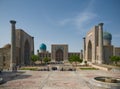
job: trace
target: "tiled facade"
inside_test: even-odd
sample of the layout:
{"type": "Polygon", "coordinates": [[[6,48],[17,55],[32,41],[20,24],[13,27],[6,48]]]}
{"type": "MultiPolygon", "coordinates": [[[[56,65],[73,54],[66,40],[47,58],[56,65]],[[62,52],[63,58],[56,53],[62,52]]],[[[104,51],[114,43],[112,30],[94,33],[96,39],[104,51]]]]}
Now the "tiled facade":
{"type": "Polygon", "coordinates": [[[114,55],[116,56],[120,56],[120,47],[115,47],[111,44],[112,36],[110,33],[106,32],[103,31],[103,23],[102,23],[98,24],[99,25],[93,27],[87,34],[83,41],[84,41],[84,53],[83,51],[84,55],[84,62],[85,60],[91,63],[92,63],[103,64],[101,63],[109,64],[110,62],[110,57],[114,55]]]}
{"type": "MultiPolygon", "coordinates": [[[[14,66],[12,65],[16,66],[29,65],[31,64],[31,55],[34,54],[34,37],[31,36],[25,32],[21,29],[15,29],[14,31],[15,35],[14,34],[11,34],[15,36],[13,36],[12,35],[11,40],[15,42],[14,46],[11,41],[11,43],[12,44],[10,44],[5,45],[3,48],[0,48],[0,68],[5,69],[10,69],[11,65],[14,66]],[[13,55],[12,54],[12,48],[13,47],[14,47],[14,49],[15,51],[13,55]],[[15,59],[13,60],[11,56],[11,54],[15,59]],[[11,45],[13,46],[11,47],[11,45]]],[[[13,31],[13,29],[10,30],[13,31]]]]}

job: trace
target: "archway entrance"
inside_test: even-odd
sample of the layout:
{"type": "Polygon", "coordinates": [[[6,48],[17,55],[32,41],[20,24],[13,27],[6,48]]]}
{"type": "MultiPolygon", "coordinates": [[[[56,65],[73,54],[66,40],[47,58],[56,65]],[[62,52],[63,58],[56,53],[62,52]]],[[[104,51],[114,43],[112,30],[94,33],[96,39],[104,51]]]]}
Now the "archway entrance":
{"type": "Polygon", "coordinates": [[[90,40],[88,43],[88,61],[91,62],[92,60],[92,44],[90,40]]]}
{"type": "Polygon", "coordinates": [[[56,52],[56,59],[55,57],[56,61],[63,61],[63,51],[60,49],[59,48],[56,52]]]}
{"type": "Polygon", "coordinates": [[[28,40],[25,41],[24,50],[24,63],[25,65],[29,65],[30,63],[30,46],[28,40]]]}

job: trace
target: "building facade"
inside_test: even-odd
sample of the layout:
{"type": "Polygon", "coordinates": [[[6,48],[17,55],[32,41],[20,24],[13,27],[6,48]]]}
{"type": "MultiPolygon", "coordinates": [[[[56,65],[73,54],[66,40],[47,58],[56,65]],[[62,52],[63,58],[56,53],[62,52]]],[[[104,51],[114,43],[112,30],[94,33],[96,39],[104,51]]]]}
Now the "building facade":
{"type": "Polygon", "coordinates": [[[10,55],[11,48],[11,45],[10,44],[6,44],[4,47],[0,48],[0,69],[8,69],[10,66],[10,57],[11,53],[10,55]]]}
{"type": "Polygon", "coordinates": [[[83,57],[84,61],[87,61],[91,63],[103,64],[104,63],[109,64],[110,62],[110,57],[114,55],[119,56],[120,56],[120,47],[116,48],[118,47],[115,47],[111,44],[112,36],[109,32],[103,31],[103,23],[102,23],[98,24],[99,25],[93,27],[87,34],[86,37],[83,38],[83,41],[84,45],[83,43],[84,48],[83,46],[84,51],[83,52],[84,56],[83,57]]]}
{"type": "MultiPolygon", "coordinates": [[[[47,51],[47,47],[45,44],[41,44],[39,50],[37,50],[37,54],[40,58],[41,60],[45,58],[46,57],[50,59],[54,62],[64,61],[68,61],[71,55],[76,55],[78,56],[85,61],[87,61],[91,63],[102,64],[104,63],[109,64],[110,62],[110,57],[113,56],[120,56],[120,47],[114,47],[111,43],[112,39],[112,35],[110,33],[103,30],[103,23],[100,23],[92,28],[86,35],[83,39],[83,52],[81,49],[81,52],[69,52],[69,49],[68,44],[52,44],[51,47],[51,52],[49,52],[47,51]]],[[[25,30],[20,29],[16,29],[15,25],[16,23],[16,21],[12,20],[10,21],[11,25],[11,44],[7,44],[1,48],[0,49],[0,69],[9,69],[13,70],[17,65],[30,65],[31,63],[31,57],[33,53],[34,55],[34,37],[31,36],[24,31],[25,30]]]]}
{"type": "Polygon", "coordinates": [[[13,70],[15,66],[20,65],[30,65],[31,63],[31,55],[34,54],[34,37],[31,36],[21,29],[16,29],[15,26],[16,21],[11,20],[10,22],[11,24],[11,44],[8,44],[6,45],[2,48],[0,48],[0,68],[5,69],[9,69],[13,70]]]}
{"type": "Polygon", "coordinates": [[[83,55],[79,52],[68,52],[68,45],[66,44],[52,44],[51,47],[51,53],[47,51],[46,50],[47,46],[46,45],[42,43],[40,46],[40,50],[37,51],[37,53],[39,56],[41,60],[45,58],[46,57],[52,60],[50,61],[53,62],[58,62],[63,61],[61,62],[65,61],[64,62],[69,60],[67,59],[69,59],[71,55],[76,55],[80,57],[81,59],[80,55],[83,55]]]}
{"type": "Polygon", "coordinates": [[[51,50],[51,57],[52,61],[63,61],[68,60],[68,45],[66,44],[54,44],[50,47],[52,47],[51,50]]]}

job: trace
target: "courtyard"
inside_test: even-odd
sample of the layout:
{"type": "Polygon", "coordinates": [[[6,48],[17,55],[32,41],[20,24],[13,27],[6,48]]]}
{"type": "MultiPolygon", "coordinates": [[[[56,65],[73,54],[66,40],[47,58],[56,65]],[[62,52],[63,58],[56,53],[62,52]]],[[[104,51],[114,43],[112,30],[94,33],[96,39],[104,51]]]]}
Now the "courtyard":
{"type": "Polygon", "coordinates": [[[53,71],[36,71],[24,70],[20,70],[16,72],[4,72],[1,74],[0,75],[1,76],[3,77],[5,81],[4,83],[0,85],[0,89],[92,89],[92,88],[89,83],[90,80],[95,77],[100,76],[107,76],[120,78],[120,72],[107,71],[101,70],[85,70],[69,71],[57,71],[59,70],[53,71]]]}

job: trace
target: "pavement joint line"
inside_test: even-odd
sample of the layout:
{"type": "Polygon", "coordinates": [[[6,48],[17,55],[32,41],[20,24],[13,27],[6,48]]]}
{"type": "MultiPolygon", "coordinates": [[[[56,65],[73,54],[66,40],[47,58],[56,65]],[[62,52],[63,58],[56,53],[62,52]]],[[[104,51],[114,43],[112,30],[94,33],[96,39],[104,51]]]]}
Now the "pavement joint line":
{"type": "Polygon", "coordinates": [[[90,83],[87,81],[86,80],[86,84],[90,89],[94,89],[91,84],[91,86],[90,87],[90,83]]]}
{"type": "Polygon", "coordinates": [[[52,71],[50,71],[50,73],[48,75],[41,84],[39,88],[37,89],[42,89],[45,85],[47,82],[49,78],[52,73],[52,71]]]}
{"type": "Polygon", "coordinates": [[[75,73],[78,80],[79,81],[81,82],[81,79],[83,83],[84,81],[84,83],[87,87],[91,89],[90,86],[88,86],[87,82],[90,83],[82,78],[80,78],[77,71],[74,71],[74,73],[75,73]]]}

